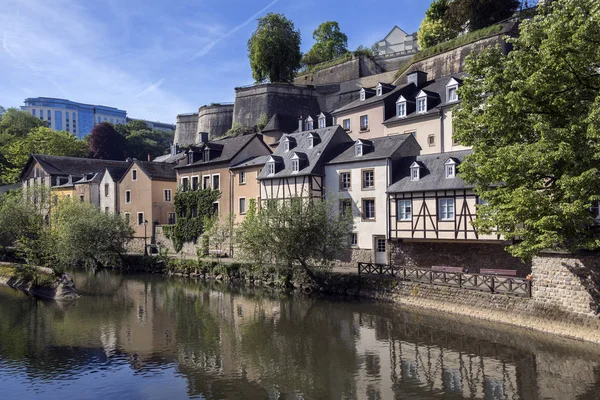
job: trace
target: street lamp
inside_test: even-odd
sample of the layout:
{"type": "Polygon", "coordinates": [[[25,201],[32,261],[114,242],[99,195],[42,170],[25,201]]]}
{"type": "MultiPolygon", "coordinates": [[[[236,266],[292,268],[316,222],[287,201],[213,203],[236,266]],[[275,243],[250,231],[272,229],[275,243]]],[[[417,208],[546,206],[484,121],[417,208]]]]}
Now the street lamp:
{"type": "Polygon", "coordinates": [[[145,218],[143,223],[144,225],[144,255],[146,256],[148,255],[147,246],[147,224],[148,222],[145,218]]]}

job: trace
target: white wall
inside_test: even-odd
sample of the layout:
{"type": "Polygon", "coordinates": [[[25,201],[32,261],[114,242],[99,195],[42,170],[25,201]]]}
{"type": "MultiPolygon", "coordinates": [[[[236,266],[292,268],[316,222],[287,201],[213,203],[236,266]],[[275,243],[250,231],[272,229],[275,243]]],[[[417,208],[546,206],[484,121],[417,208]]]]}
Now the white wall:
{"type": "Polygon", "coordinates": [[[113,181],[107,171],[105,173],[99,187],[100,203],[100,210],[103,211],[108,207],[110,213],[118,213],[117,204],[117,183],[113,181]],[[108,184],[108,196],[105,195],[105,184],[108,184]]]}

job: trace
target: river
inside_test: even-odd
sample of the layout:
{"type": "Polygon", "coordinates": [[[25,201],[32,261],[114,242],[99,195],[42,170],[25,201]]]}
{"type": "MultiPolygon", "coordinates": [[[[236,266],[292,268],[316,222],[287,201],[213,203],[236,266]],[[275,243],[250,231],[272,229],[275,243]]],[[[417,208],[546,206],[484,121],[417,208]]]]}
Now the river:
{"type": "Polygon", "coordinates": [[[6,287],[0,287],[0,399],[10,399],[396,399],[597,399],[600,386],[600,346],[571,341],[498,325],[369,302],[287,295],[259,289],[237,288],[179,278],[102,271],[98,273],[75,272],[75,283],[82,297],[70,304],[38,300],[6,287]]]}

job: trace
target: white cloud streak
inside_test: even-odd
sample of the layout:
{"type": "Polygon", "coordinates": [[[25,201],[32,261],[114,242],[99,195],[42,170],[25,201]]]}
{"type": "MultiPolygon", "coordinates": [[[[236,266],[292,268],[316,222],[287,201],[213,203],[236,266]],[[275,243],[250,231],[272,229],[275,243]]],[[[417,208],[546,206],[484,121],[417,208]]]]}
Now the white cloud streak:
{"type": "Polygon", "coordinates": [[[249,18],[239,25],[235,27],[219,38],[206,45],[206,46],[192,56],[190,60],[195,60],[207,54],[213,48],[219,43],[228,38],[234,34],[238,31],[246,26],[274,5],[280,1],[278,0],[274,0],[265,7],[254,14],[249,18]]]}
{"type": "Polygon", "coordinates": [[[155,91],[164,83],[165,79],[161,78],[160,80],[152,84],[147,87],[142,91],[138,93],[135,97],[140,97],[147,94],[151,93],[155,91]]]}

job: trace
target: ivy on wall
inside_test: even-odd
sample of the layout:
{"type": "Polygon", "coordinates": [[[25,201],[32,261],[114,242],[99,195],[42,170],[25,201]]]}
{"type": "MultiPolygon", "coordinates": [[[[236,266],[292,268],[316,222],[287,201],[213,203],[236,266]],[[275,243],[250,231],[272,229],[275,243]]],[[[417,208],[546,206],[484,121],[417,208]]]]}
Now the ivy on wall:
{"type": "Polygon", "coordinates": [[[184,243],[191,242],[196,242],[199,237],[203,234],[205,227],[205,221],[209,219],[214,214],[213,203],[220,198],[221,192],[217,190],[207,189],[187,191],[178,190],[175,195],[174,202],[176,217],[176,224],[164,227],[165,236],[173,242],[174,249],[178,252],[182,249],[184,243]]]}

